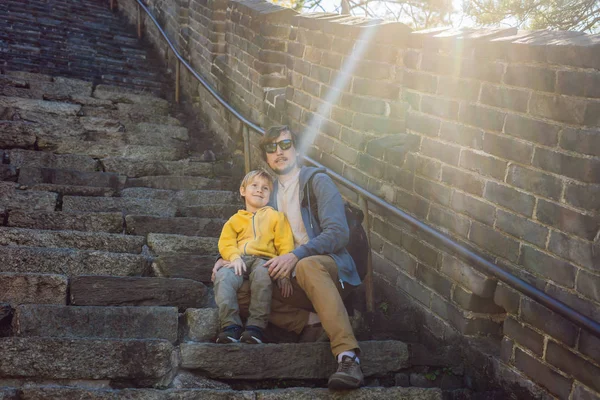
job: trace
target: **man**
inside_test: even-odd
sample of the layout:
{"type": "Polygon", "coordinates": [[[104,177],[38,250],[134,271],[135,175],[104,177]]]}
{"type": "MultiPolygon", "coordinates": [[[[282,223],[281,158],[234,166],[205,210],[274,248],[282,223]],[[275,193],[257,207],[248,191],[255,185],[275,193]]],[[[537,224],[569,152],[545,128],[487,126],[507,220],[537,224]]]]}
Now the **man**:
{"type": "MultiPolygon", "coordinates": [[[[297,138],[286,126],[269,128],[261,143],[264,159],[277,176],[269,205],[285,214],[289,221],[293,232],[295,249],[291,252],[271,259],[265,265],[273,279],[291,277],[293,292],[291,296],[283,298],[278,291],[273,291],[273,299],[269,321],[277,326],[306,336],[320,322],[330,340],[332,351],[338,362],[338,369],[329,379],[328,386],[332,389],[351,389],[360,387],[364,381],[359,359],[357,355],[360,351],[351,326],[342,298],[350,292],[351,286],[357,286],[361,282],[352,258],[345,248],[349,238],[349,231],[345,215],[343,200],[333,181],[321,169],[298,166],[297,138]],[[312,215],[308,191],[312,191],[317,201],[318,216],[312,215]]],[[[240,308],[251,297],[241,289],[238,293],[240,308]]],[[[219,259],[213,271],[220,269],[225,263],[219,259]]]]}

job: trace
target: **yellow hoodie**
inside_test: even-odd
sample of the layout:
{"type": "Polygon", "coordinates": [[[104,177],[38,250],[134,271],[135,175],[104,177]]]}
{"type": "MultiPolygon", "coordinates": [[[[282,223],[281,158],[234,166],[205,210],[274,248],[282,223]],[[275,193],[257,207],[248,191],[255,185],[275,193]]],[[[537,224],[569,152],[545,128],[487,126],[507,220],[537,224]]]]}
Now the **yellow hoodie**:
{"type": "Polygon", "coordinates": [[[271,258],[291,252],[294,248],[293,235],[290,225],[284,214],[266,205],[255,213],[244,210],[240,210],[225,223],[220,236],[218,244],[219,251],[224,260],[231,261],[246,255],[256,256],[266,258],[271,258]]]}

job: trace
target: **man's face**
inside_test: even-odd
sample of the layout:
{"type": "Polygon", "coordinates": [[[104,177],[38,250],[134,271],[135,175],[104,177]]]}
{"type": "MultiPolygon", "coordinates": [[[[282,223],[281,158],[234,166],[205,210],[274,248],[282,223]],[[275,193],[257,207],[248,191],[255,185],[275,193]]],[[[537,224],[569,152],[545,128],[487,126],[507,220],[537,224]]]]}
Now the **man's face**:
{"type": "MultiPolygon", "coordinates": [[[[266,159],[269,166],[277,175],[284,175],[295,169],[297,162],[297,152],[294,144],[288,150],[282,150],[279,144],[277,145],[274,153],[266,153],[266,159]]],[[[278,143],[283,140],[291,140],[292,138],[291,134],[287,131],[283,131],[272,143],[278,143]]]]}

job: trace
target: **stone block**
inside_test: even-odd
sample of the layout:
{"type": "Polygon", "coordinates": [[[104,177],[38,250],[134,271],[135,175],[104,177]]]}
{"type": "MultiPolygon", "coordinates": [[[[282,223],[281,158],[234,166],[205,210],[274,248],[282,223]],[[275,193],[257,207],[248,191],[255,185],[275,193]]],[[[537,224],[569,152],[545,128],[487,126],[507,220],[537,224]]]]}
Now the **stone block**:
{"type": "Polygon", "coordinates": [[[595,183],[600,181],[600,161],[588,158],[578,157],[546,149],[537,148],[534,155],[533,165],[547,171],[573,178],[584,182],[595,183]]]}
{"type": "MultiPolygon", "coordinates": [[[[238,344],[226,345],[191,343],[184,343],[180,345],[181,353],[182,367],[189,369],[203,369],[209,377],[217,378],[258,380],[265,379],[325,379],[335,370],[336,364],[327,343],[267,344],[252,346],[246,346],[238,344]],[[266,362],[257,364],[257,356],[266,362]]],[[[393,341],[370,341],[359,343],[364,355],[361,358],[361,367],[366,377],[399,370],[408,366],[409,362],[408,346],[401,342],[393,341]]]]}
{"type": "Polygon", "coordinates": [[[550,279],[566,287],[570,288],[574,287],[576,270],[571,264],[560,259],[552,257],[540,251],[533,247],[523,245],[521,249],[521,254],[519,258],[519,264],[523,265],[528,270],[536,274],[550,279]]]}
{"type": "Polygon", "coordinates": [[[484,197],[491,202],[512,210],[523,215],[531,217],[532,216],[535,204],[535,197],[525,193],[516,190],[509,186],[496,183],[492,181],[488,181],[486,185],[484,197]]]}
{"type": "Polygon", "coordinates": [[[205,303],[206,286],[199,282],[186,279],[97,276],[79,276],[71,279],[70,292],[70,303],[74,305],[91,306],[122,306],[126,305],[137,306],[162,306],[177,307],[183,310],[187,308],[199,308],[205,303]]]}
{"type": "Polygon", "coordinates": [[[506,183],[508,183],[532,193],[537,194],[550,199],[557,200],[561,197],[563,181],[552,175],[546,174],[539,171],[526,168],[516,165],[510,165],[506,183]]]}
{"type": "Polygon", "coordinates": [[[423,283],[424,285],[433,290],[445,298],[450,299],[451,296],[452,282],[442,275],[441,275],[436,271],[421,264],[418,264],[416,271],[416,276],[417,280],[423,283]]]}
{"type": "Polygon", "coordinates": [[[407,114],[406,123],[406,129],[419,134],[423,134],[429,136],[434,137],[439,135],[440,127],[440,120],[436,118],[423,114],[409,111],[407,114]]]}
{"type": "Polygon", "coordinates": [[[404,73],[404,77],[403,79],[405,87],[419,92],[431,93],[432,94],[436,93],[438,86],[438,76],[429,74],[415,71],[410,71],[406,70],[404,73]]]}
{"type": "MultiPolygon", "coordinates": [[[[493,85],[483,84],[481,91],[481,103],[489,106],[511,110],[526,113],[527,111],[527,106],[530,94],[528,91],[493,85]]],[[[477,100],[476,98],[474,99],[466,99],[469,100],[477,100]]]]}
{"type": "Polygon", "coordinates": [[[448,209],[434,205],[432,205],[429,212],[428,219],[429,222],[448,231],[459,235],[463,237],[467,236],[470,225],[470,221],[466,218],[460,215],[455,213],[448,209]]]}
{"type": "Polygon", "coordinates": [[[594,240],[600,226],[600,219],[596,216],[586,215],[551,202],[539,198],[536,213],[536,218],[541,222],[557,228],[565,232],[573,234],[587,240],[594,240]]]}
{"type": "Polygon", "coordinates": [[[548,236],[549,230],[545,227],[521,216],[516,215],[499,209],[497,212],[496,228],[497,228],[518,238],[534,244],[542,248],[544,247],[548,236]]]}
{"type": "Polygon", "coordinates": [[[582,328],[578,346],[578,350],[583,354],[591,358],[597,362],[600,362],[600,338],[590,333],[586,330],[582,328]]]}
{"type": "Polygon", "coordinates": [[[50,230],[73,230],[78,231],[101,232],[119,233],[123,231],[123,219],[121,213],[99,213],[87,214],[69,213],[53,211],[48,212],[44,211],[36,211],[14,210],[9,213],[7,226],[24,228],[50,230]]]}
{"type": "Polygon", "coordinates": [[[583,125],[585,121],[586,105],[586,100],[573,97],[550,95],[534,92],[529,103],[529,112],[535,116],[545,118],[564,123],[571,124],[583,125]]]}
{"type": "Polygon", "coordinates": [[[433,296],[431,303],[431,310],[445,320],[463,335],[474,336],[489,335],[496,336],[500,334],[502,325],[490,319],[484,318],[478,315],[473,316],[468,313],[458,309],[455,305],[437,296],[433,296]]]}
{"type": "Polygon", "coordinates": [[[220,329],[218,309],[206,308],[200,309],[187,309],[183,315],[182,320],[181,333],[182,337],[180,338],[182,341],[203,342],[213,342],[220,329]]]}
{"type": "Polygon", "coordinates": [[[35,99],[25,99],[13,97],[2,97],[0,100],[0,107],[5,108],[12,108],[26,112],[31,112],[44,113],[61,116],[77,116],[82,106],[73,104],[60,102],[39,100],[35,99]]]}
{"type": "Polygon", "coordinates": [[[425,113],[446,119],[457,119],[458,117],[459,104],[457,101],[423,95],[421,99],[420,111],[425,113]]]}
{"type": "Polygon", "coordinates": [[[17,307],[12,323],[15,336],[28,337],[43,337],[123,339],[163,339],[175,343],[177,339],[177,324],[178,316],[177,309],[173,307],[85,307],[63,306],[45,306],[37,305],[22,305],[17,307]]]}
{"type": "Polygon", "coordinates": [[[594,270],[600,270],[600,267],[598,263],[598,255],[593,250],[592,243],[574,238],[557,231],[553,231],[550,236],[550,240],[548,244],[548,250],[553,253],[576,264],[581,265],[594,270]]]}
{"type": "Polygon", "coordinates": [[[11,182],[0,182],[0,207],[9,210],[45,211],[54,211],[56,207],[58,196],[56,193],[28,190],[16,190],[15,184],[11,182]]]}
{"type": "Polygon", "coordinates": [[[547,333],[553,337],[561,341],[565,344],[572,347],[575,345],[576,338],[578,334],[578,328],[566,319],[534,301],[524,297],[521,302],[521,320],[547,333]]]}
{"type": "Polygon", "coordinates": [[[557,76],[557,92],[568,95],[591,98],[596,98],[600,97],[600,92],[598,88],[600,84],[600,74],[596,72],[565,70],[567,71],[558,71],[557,76]]]}
{"type": "Polygon", "coordinates": [[[506,115],[505,113],[492,108],[484,107],[475,104],[467,103],[461,103],[458,119],[460,122],[487,130],[492,131],[501,132],[504,125],[504,122],[506,115]]]}
{"type": "Polygon", "coordinates": [[[600,134],[597,130],[591,129],[583,129],[565,128],[562,133],[560,143],[560,147],[569,150],[583,154],[595,156],[600,156],[600,134]]]}
{"type": "Polygon", "coordinates": [[[147,244],[153,252],[157,254],[173,253],[198,254],[214,254],[218,253],[217,246],[218,238],[204,237],[193,237],[180,235],[176,235],[152,233],[148,235],[147,244]]]}
{"type": "Polygon", "coordinates": [[[0,375],[7,378],[32,378],[46,380],[53,379],[130,380],[140,386],[167,385],[172,381],[171,373],[175,366],[173,360],[173,346],[166,340],[100,340],[41,338],[14,338],[0,338],[0,350],[3,355],[0,365],[0,375]]]}
{"type": "Polygon", "coordinates": [[[63,211],[72,213],[101,212],[122,212],[126,214],[146,215],[150,215],[166,217],[175,217],[176,207],[169,201],[153,199],[127,198],[128,197],[114,198],[82,197],[67,196],[63,196],[63,211]]]}
{"type": "Polygon", "coordinates": [[[460,166],[467,169],[477,172],[482,175],[494,177],[499,180],[503,180],[505,175],[506,169],[508,164],[506,161],[493,157],[481,152],[477,152],[470,150],[463,150],[460,162],[460,166]]]}
{"type": "Polygon", "coordinates": [[[124,158],[114,157],[110,157],[100,160],[106,172],[117,172],[132,178],[144,176],[186,175],[187,176],[200,176],[211,177],[214,173],[212,163],[194,162],[187,160],[172,161],[142,160],[132,160],[124,158]]]}
{"type": "Polygon", "coordinates": [[[575,353],[552,341],[549,341],[547,347],[545,360],[562,371],[563,371],[577,380],[597,391],[600,391],[600,382],[597,378],[600,374],[600,368],[585,360],[575,353]]]}
{"type": "Polygon", "coordinates": [[[535,358],[529,355],[517,347],[515,350],[515,366],[524,372],[536,382],[546,388],[552,393],[562,398],[567,398],[569,395],[573,381],[559,374],[535,358]]]}
{"type": "Polygon", "coordinates": [[[521,141],[517,141],[510,137],[492,134],[487,131],[484,135],[483,144],[483,150],[487,153],[504,159],[516,161],[526,165],[531,163],[533,152],[533,145],[529,143],[525,143],[521,141]]]}
{"type": "Polygon", "coordinates": [[[507,313],[514,315],[518,315],[520,307],[520,300],[521,298],[519,293],[506,285],[506,284],[501,283],[498,284],[494,293],[494,302],[505,309],[507,313]]]}
{"type": "Polygon", "coordinates": [[[600,299],[600,276],[591,274],[585,270],[581,270],[577,277],[576,288],[578,292],[587,297],[598,302],[600,299]]]}
{"type": "Polygon", "coordinates": [[[454,303],[458,305],[461,309],[480,313],[499,314],[504,313],[503,309],[495,304],[491,298],[483,298],[466,289],[463,289],[460,285],[455,285],[452,291],[452,299],[454,303]]]}
{"type": "Polygon", "coordinates": [[[596,185],[589,184],[585,185],[581,185],[574,182],[567,182],[566,187],[565,198],[566,202],[576,207],[591,211],[598,212],[600,209],[600,185],[596,184],[596,185]]]}
{"type": "Polygon", "coordinates": [[[423,138],[420,151],[421,151],[421,154],[437,159],[445,163],[457,166],[459,161],[461,148],[457,146],[449,145],[449,144],[432,139],[428,138],[423,138]]]}
{"type": "Polygon", "coordinates": [[[539,120],[533,119],[516,114],[508,114],[504,128],[504,133],[519,138],[536,143],[542,144],[548,146],[555,146],[558,141],[558,133],[561,127],[539,120]]]}
{"type": "Polygon", "coordinates": [[[537,91],[554,92],[556,79],[556,72],[553,70],[545,68],[522,65],[508,65],[504,77],[504,83],[514,86],[530,88],[537,91]]]}
{"type": "Polygon", "coordinates": [[[496,280],[482,273],[465,263],[455,258],[445,255],[444,256],[442,262],[441,271],[443,273],[467,288],[475,294],[484,298],[489,298],[493,296],[496,286],[496,280]]]}
{"type": "Polygon", "coordinates": [[[523,346],[536,354],[540,357],[543,355],[544,337],[538,333],[526,326],[521,324],[516,320],[509,316],[504,322],[504,329],[503,331],[505,335],[511,338],[520,345],[523,346]]]}
{"type": "Polygon", "coordinates": [[[475,128],[450,121],[443,121],[440,130],[440,137],[444,140],[459,144],[463,146],[466,146],[476,150],[481,150],[483,146],[483,132],[480,128],[475,128]]]}
{"type": "Polygon", "coordinates": [[[151,216],[135,215],[128,215],[125,217],[127,233],[138,235],[146,235],[150,233],[156,233],[177,234],[187,236],[195,236],[218,237],[226,220],[222,219],[196,218],[177,217],[175,218],[164,218],[151,216]]]}
{"type": "Polygon", "coordinates": [[[145,187],[157,189],[172,190],[221,190],[223,187],[223,183],[219,180],[197,176],[174,176],[169,175],[165,176],[155,176],[136,178],[128,178],[125,186],[129,188],[134,187],[145,187]]]}
{"type": "Polygon", "coordinates": [[[14,307],[20,304],[58,304],[62,305],[66,304],[68,281],[67,277],[62,275],[42,274],[28,274],[8,272],[4,272],[0,274],[0,286],[4,289],[0,295],[0,302],[9,304],[14,307]]]}
{"type": "Polygon", "coordinates": [[[147,271],[149,266],[146,257],[141,255],[113,253],[91,250],[77,250],[61,248],[47,248],[12,246],[0,247],[0,272],[38,273],[65,274],[70,276],[93,273],[100,275],[113,275],[117,276],[140,275],[147,271]]]}
{"type": "Polygon", "coordinates": [[[451,207],[458,212],[465,214],[477,220],[492,226],[495,218],[495,208],[493,205],[489,204],[467,194],[464,194],[460,192],[455,192],[452,198],[451,207]]]}
{"type": "Polygon", "coordinates": [[[510,261],[515,262],[519,256],[519,242],[486,225],[473,221],[469,235],[469,239],[479,246],[495,255],[498,255],[510,261]]]}

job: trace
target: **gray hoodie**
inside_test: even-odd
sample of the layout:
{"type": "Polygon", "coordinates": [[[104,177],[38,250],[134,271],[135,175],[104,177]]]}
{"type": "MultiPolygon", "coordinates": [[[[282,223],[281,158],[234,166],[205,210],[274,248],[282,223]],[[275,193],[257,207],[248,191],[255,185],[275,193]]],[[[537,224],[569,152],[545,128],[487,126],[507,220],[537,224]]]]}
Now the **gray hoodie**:
{"type": "MultiPolygon", "coordinates": [[[[317,200],[318,220],[311,213],[310,204],[301,207],[302,217],[309,239],[307,243],[296,248],[293,252],[300,260],[306,257],[316,255],[329,255],[334,259],[338,267],[338,273],[340,281],[356,286],[361,283],[356,267],[352,258],[345,248],[349,239],[349,230],[346,219],[343,200],[332,179],[325,173],[325,169],[303,166],[300,171],[299,180],[299,200],[302,205],[304,196],[307,196],[307,204],[310,200],[307,190],[313,190],[317,200]],[[307,187],[307,183],[314,174],[318,174],[313,178],[311,188],[307,187]]],[[[273,192],[269,205],[277,209],[278,180],[275,180],[273,192]]]]}

